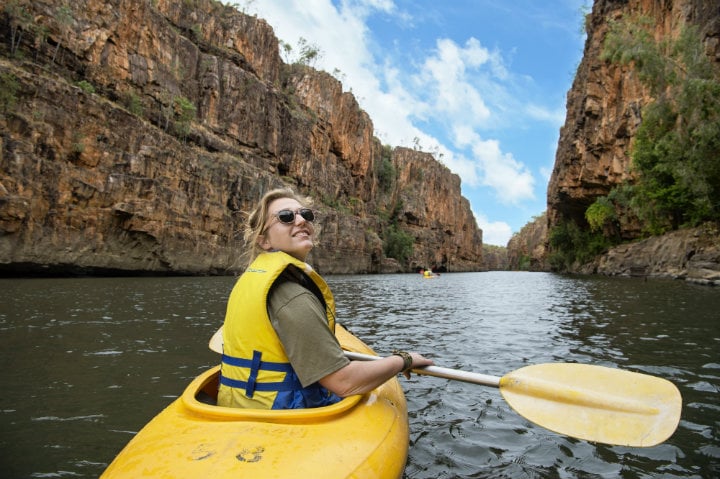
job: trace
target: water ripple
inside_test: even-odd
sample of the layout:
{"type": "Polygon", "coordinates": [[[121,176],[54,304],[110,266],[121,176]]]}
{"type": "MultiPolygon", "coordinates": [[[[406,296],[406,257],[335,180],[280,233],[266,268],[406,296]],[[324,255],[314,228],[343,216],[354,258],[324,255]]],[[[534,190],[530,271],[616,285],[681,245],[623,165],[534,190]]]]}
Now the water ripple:
{"type": "Polygon", "coordinates": [[[623,368],[670,379],[681,387],[687,401],[678,433],[665,444],[644,449],[596,445],[556,435],[528,422],[509,408],[497,390],[432,378],[403,381],[410,409],[411,447],[405,478],[602,478],[701,477],[714,477],[718,471],[716,455],[720,414],[714,405],[720,379],[706,372],[718,368],[716,346],[708,341],[707,331],[718,331],[713,311],[720,310],[720,298],[716,290],[687,290],[686,285],[675,282],[649,283],[608,279],[562,277],[548,274],[488,273],[483,274],[447,274],[432,282],[406,275],[358,282],[356,277],[332,277],[332,285],[340,309],[354,331],[380,352],[400,347],[417,349],[434,357],[441,366],[499,375],[528,364],[563,361],[590,363],[623,368]],[[705,296],[706,304],[690,299],[700,291],[705,296]],[[696,344],[690,351],[683,345],[688,342],[696,344]],[[650,294],[649,286],[658,289],[650,294]]]}
{"type": "MultiPolygon", "coordinates": [[[[499,376],[529,364],[564,361],[619,367],[667,378],[680,388],[684,403],[679,430],[662,445],[643,449],[595,444],[558,435],[533,424],[510,408],[496,388],[419,376],[401,380],[408,401],[411,446],[405,475],[406,479],[569,478],[592,479],[720,478],[720,357],[719,288],[699,287],[676,281],[573,277],[541,273],[448,273],[431,282],[414,275],[336,276],[327,278],[337,299],[338,319],[382,355],[396,349],[415,349],[433,357],[440,366],[499,376]]],[[[189,381],[219,360],[207,347],[208,338],[222,324],[226,301],[235,278],[104,278],[1,280],[0,351],[3,391],[0,400],[4,476],[11,477],[96,477],[135,432],[180,394],[189,381]]]]}

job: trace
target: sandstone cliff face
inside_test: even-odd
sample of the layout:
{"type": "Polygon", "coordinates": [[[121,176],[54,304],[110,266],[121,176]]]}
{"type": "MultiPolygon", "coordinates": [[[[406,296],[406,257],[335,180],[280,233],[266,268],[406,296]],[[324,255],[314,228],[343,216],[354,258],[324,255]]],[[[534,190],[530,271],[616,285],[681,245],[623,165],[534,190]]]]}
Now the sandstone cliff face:
{"type": "Polygon", "coordinates": [[[507,247],[484,244],[483,247],[483,258],[486,269],[490,271],[505,271],[511,269],[510,267],[508,255],[509,251],[507,247]]]}
{"type": "Polygon", "coordinates": [[[404,148],[394,149],[392,160],[398,174],[398,187],[391,200],[391,204],[395,205],[398,217],[412,236],[419,239],[416,243],[410,262],[412,267],[429,267],[443,271],[463,271],[476,270],[473,266],[477,264],[476,258],[482,257],[482,232],[477,227],[468,201],[464,198],[457,199],[455,192],[460,190],[460,178],[452,173],[443,165],[435,161],[431,155],[404,148]]]}
{"type": "Polygon", "coordinates": [[[539,271],[549,271],[549,267],[547,264],[547,218],[546,214],[542,214],[526,225],[517,233],[512,236],[507,245],[508,255],[508,268],[512,270],[539,271]]]}
{"type": "Polygon", "coordinates": [[[51,0],[14,1],[3,9],[0,72],[3,86],[10,94],[0,106],[0,272],[6,274],[75,272],[213,274],[237,271],[244,212],[269,188],[288,185],[312,197],[321,213],[319,244],[308,260],[324,273],[362,273],[411,268],[431,261],[456,272],[482,268],[482,232],[477,228],[467,201],[460,195],[460,179],[425,153],[398,148],[391,155],[399,177],[389,193],[379,188],[378,171],[384,149],[373,136],[373,122],[333,76],[304,67],[284,65],[278,54],[278,41],[267,23],[210,0],[185,1],[77,0],[65,8],[51,0]],[[415,238],[414,253],[409,265],[394,265],[383,256],[382,237],[392,220],[415,238]],[[395,219],[382,213],[397,212],[395,219]]]}
{"type": "MultiPolygon", "coordinates": [[[[578,69],[572,88],[568,94],[566,123],[562,128],[554,167],[547,191],[548,206],[547,213],[549,229],[567,219],[587,228],[584,213],[597,197],[607,195],[612,188],[631,178],[629,152],[637,129],[641,121],[642,109],[652,100],[631,67],[605,62],[600,57],[609,22],[628,14],[639,14],[654,19],[656,39],[674,38],[685,24],[698,24],[707,55],[716,62],[720,62],[720,4],[715,0],[596,0],[586,25],[588,34],[583,59],[578,69]]],[[[620,226],[620,236],[625,240],[637,239],[642,231],[636,220],[625,218],[620,226]]],[[[608,266],[617,262],[602,260],[604,265],[598,271],[608,274],[625,274],[627,269],[620,265],[615,272],[608,266]]],[[[669,236],[667,242],[680,248],[675,253],[680,263],[686,254],[682,244],[669,236]]],[[[623,255],[617,252],[628,250],[626,245],[610,253],[608,257],[623,255]]],[[[649,264],[643,269],[660,275],[658,268],[649,264]]],[[[639,255],[649,260],[652,253],[639,255]]],[[[679,276],[668,269],[667,276],[679,276]]],[[[720,237],[716,237],[715,243],[720,243],[720,237]]],[[[658,247],[653,243],[651,250],[658,247]]]]}

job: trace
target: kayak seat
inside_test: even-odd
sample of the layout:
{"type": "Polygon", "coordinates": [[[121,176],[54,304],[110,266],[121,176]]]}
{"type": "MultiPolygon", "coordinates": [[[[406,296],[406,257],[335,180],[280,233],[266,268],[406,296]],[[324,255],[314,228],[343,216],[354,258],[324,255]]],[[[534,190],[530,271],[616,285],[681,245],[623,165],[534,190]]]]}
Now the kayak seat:
{"type": "Polygon", "coordinates": [[[209,405],[216,406],[217,404],[217,398],[219,386],[219,374],[213,376],[210,381],[203,385],[203,387],[196,392],[195,399],[200,402],[209,405]]]}
{"type": "Polygon", "coordinates": [[[197,395],[196,396],[197,401],[208,405],[215,406],[217,405],[217,398],[210,395],[203,391],[199,391],[197,395]]]}

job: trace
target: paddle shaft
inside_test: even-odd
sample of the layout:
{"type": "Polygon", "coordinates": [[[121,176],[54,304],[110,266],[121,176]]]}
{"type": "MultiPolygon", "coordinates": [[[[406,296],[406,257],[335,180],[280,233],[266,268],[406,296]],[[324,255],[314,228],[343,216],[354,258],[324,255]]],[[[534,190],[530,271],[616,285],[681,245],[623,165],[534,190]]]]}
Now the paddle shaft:
{"type": "MultiPolygon", "coordinates": [[[[501,378],[494,376],[434,366],[425,366],[427,367],[417,368],[411,371],[418,374],[460,381],[475,384],[495,387],[499,387],[501,378]]],[[[376,356],[349,351],[345,351],[345,356],[352,360],[369,361],[383,359],[379,356],[376,356]]]]}

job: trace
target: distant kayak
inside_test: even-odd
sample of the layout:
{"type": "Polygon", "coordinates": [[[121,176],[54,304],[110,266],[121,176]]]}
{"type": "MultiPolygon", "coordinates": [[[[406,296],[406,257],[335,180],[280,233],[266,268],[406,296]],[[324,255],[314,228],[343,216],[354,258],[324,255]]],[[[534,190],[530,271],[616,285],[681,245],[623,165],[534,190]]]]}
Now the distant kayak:
{"type": "MultiPolygon", "coordinates": [[[[219,373],[218,366],[205,372],[192,381],[183,394],[152,420],[132,439],[103,473],[102,478],[188,478],[211,477],[215,479],[249,477],[256,479],[269,478],[377,478],[398,479],[402,477],[408,453],[409,436],[406,399],[398,381],[395,377],[368,394],[351,396],[331,406],[310,409],[278,410],[243,409],[215,406],[219,373]]],[[[372,350],[339,325],[335,333],[346,350],[374,355],[372,350]]]]}

